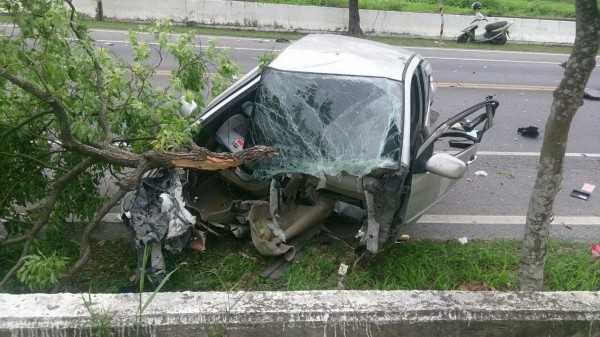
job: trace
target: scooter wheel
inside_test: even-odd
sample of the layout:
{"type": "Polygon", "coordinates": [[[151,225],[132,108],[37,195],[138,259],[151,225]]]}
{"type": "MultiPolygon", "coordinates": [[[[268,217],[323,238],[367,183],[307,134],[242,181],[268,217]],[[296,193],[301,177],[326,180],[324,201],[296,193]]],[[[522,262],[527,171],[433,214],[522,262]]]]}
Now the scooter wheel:
{"type": "Polygon", "coordinates": [[[461,34],[457,39],[457,43],[465,43],[469,40],[469,36],[465,33],[461,34]]]}
{"type": "Polygon", "coordinates": [[[506,44],[507,40],[507,36],[504,34],[499,37],[493,40],[492,41],[493,44],[502,45],[506,44]]]}

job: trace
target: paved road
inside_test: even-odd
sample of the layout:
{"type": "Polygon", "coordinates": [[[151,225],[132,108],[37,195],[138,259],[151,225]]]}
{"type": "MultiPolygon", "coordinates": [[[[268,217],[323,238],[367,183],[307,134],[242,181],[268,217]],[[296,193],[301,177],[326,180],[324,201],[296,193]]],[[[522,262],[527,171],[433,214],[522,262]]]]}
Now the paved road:
{"type": "MultiPolygon", "coordinates": [[[[474,163],[465,179],[461,180],[443,200],[429,210],[419,224],[407,228],[408,233],[419,238],[427,237],[450,239],[464,236],[487,239],[497,237],[522,238],[522,226],[535,176],[538,152],[541,147],[541,139],[526,139],[516,133],[516,128],[531,125],[543,128],[552,100],[552,91],[560,81],[563,71],[557,64],[568,59],[566,54],[523,53],[513,52],[445,49],[433,46],[429,48],[409,47],[431,60],[438,85],[438,90],[434,106],[442,112],[441,120],[491,95],[500,101],[494,127],[487,133],[480,147],[479,159],[474,163]],[[490,174],[486,177],[473,175],[480,169],[490,174]]],[[[560,221],[553,225],[552,235],[573,240],[595,242],[600,240],[600,188],[587,202],[569,196],[570,191],[587,183],[600,186],[600,135],[598,131],[600,102],[586,101],[574,120],[567,151],[564,180],[556,202],[555,213],[560,221]]],[[[245,71],[257,66],[259,55],[272,51],[277,52],[290,45],[267,39],[218,37],[219,46],[231,48],[231,55],[241,63],[245,71]]],[[[120,31],[95,30],[94,35],[98,42],[126,60],[131,58],[125,33],[120,31]]],[[[594,72],[587,87],[600,88],[600,75],[594,72]]],[[[164,73],[173,67],[174,63],[167,57],[159,67],[164,73]]],[[[208,37],[200,37],[197,47],[207,46],[208,37]]]]}

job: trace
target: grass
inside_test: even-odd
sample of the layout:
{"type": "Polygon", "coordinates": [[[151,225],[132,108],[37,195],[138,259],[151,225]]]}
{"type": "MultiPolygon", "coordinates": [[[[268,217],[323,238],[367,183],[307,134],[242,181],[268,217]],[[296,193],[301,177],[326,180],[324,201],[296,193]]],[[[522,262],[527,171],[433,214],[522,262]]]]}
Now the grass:
{"type": "MultiPolygon", "coordinates": [[[[482,241],[471,241],[465,246],[455,241],[410,241],[406,243],[390,245],[369,264],[354,264],[356,258],[351,248],[356,242],[342,242],[325,237],[317,237],[304,250],[306,257],[295,262],[278,279],[260,278],[261,271],[273,263],[276,258],[259,256],[249,239],[241,239],[225,236],[220,238],[209,237],[207,253],[186,250],[180,254],[164,253],[168,271],[180,266],[163,287],[163,291],[249,291],[350,289],[405,290],[456,290],[462,285],[473,281],[481,283],[500,291],[517,291],[520,242],[499,240],[490,242],[482,241]],[[348,273],[344,278],[337,274],[340,263],[350,265],[348,273]]],[[[136,292],[137,288],[131,286],[127,278],[135,273],[135,257],[130,243],[125,241],[101,241],[92,246],[92,260],[83,271],[67,282],[67,290],[74,292],[99,292],[114,293],[122,291],[136,292]]],[[[589,245],[553,241],[549,244],[548,261],[546,265],[545,291],[600,290],[600,259],[591,257],[589,245]]],[[[13,293],[28,292],[27,288],[15,281],[10,283],[5,291],[13,293]]],[[[4,274],[9,265],[4,262],[0,267],[0,274],[4,274]]]]}
{"type": "MultiPolygon", "coordinates": [[[[487,15],[522,17],[549,18],[575,18],[575,13],[574,2],[565,0],[531,0],[527,1],[519,0],[487,0],[482,2],[483,5],[482,12],[487,15]]],[[[362,9],[435,13],[439,12],[439,0],[359,0],[359,7],[362,9]]],[[[299,5],[348,8],[348,0],[261,0],[257,2],[299,5]]],[[[444,0],[443,5],[445,13],[454,14],[472,14],[471,5],[474,1],[472,0],[444,0]]],[[[241,0],[246,1],[256,2],[255,0],[241,0]]]]}

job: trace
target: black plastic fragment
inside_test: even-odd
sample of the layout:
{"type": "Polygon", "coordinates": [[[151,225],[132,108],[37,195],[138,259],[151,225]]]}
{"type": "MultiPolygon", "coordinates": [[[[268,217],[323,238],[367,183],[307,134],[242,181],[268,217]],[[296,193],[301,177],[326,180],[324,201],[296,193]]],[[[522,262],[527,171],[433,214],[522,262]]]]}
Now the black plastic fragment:
{"type": "Polygon", "coordinates": [[[538,127],[530,126],[528,127],[526,127],[518,128],[517,132],[521,134],[524,137],[537,138],[539,135],[539,129],[538,127]]]}

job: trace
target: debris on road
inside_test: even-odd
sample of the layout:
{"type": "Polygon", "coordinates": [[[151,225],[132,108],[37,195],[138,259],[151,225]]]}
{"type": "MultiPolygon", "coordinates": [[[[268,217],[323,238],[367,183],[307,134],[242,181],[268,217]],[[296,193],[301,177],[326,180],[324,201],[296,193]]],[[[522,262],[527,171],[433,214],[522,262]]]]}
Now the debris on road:
{"type": "Polygon", "coordinates": [[[410,239],[410,235],[406,234],[404,234],[401,236],[396,241],[396,243],[400,243],[401,244],[409,241],[410,239]]]}
{"type": "Polygon", "coordinates": [[[595,257],[600,257],[600,245],[597,244],[592,247],[592,256],[595,257]]]}
{"type": "Polygon", "coordinates": [[[488,175],[488,173],[484,171],[478,171],[474,173],[476,176],[480,176],[487,177],[488,175]]]}
{"type": "Polygon", "coordinates": [[[596,186],[588,183],[584,183],[583,187],[580,190],[576,189],[572,190],[571,194],[570,194],[572,197],[584,200],[588,200],[596,186]]]}
{"type": "Polygon", "coordinates": [[[568,225],[563,222],[560,223],[566,228],[570,230],[574,229],[573,228],[572,226],[568,225]]]}
{"type": "Polygon", "coordinates": [[[467,237],[461,237],[463,238],[459,238],[458,240],[462,245],[463,243],[463,245],[468,243],[468,241],[467,237]]]}
{"type": "Polygon", "coordinates": [[[531,126],[527,126],[529,127],[524,127],[516,129],[518,130],[516,131],[522,135],[520,136],[532,138],[537,138],[539,135],[539,130],[541,130],[537,127],[531,126]]]}
{"type": "Polygon", "coordinates": [[[586,88],[584,90],[584,99],[595,100],[600,100],[600,91],[598,90],[586,88]]]}
{"type": "Polygon", "coordinates": [[[341,263],[338,270],[338,274],[342,276],[346,275],[346,274],[348,270],[348,265],[341,263]]]}

